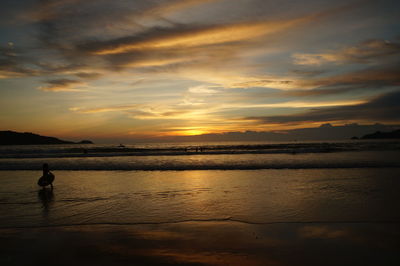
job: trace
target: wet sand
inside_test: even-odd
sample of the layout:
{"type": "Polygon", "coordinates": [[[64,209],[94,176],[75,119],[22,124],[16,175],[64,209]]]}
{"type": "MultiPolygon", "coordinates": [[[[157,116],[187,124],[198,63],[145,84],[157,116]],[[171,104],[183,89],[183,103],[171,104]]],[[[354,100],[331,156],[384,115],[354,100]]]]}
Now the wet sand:
{"type": "Polygon", "coordinates": [[[400,265],[400,230],[398,224],[343,224],[339,223],[323,224],[273,224],[261,225],[224,221],[218,222],[189,222],[165,224],[139,225],[111,225],[65,226],[34,228],[0,229],[0,265],[168,265],[172,264],[195,265],[387,265],[400,265]]]}
{"type": "Polygon", "coordinates": [[[194,265],[378,265],[390,266],[400,265],[400,224],[398,191],[400,186],[399,168],[380,169],[335,169],[228,171],[57,171],[54,190],[42,190],[36,186],[36,179],[41,173],[37,171],[1,171],[0,204],[0,265],[171,265],[175,264],[194,265]]]}

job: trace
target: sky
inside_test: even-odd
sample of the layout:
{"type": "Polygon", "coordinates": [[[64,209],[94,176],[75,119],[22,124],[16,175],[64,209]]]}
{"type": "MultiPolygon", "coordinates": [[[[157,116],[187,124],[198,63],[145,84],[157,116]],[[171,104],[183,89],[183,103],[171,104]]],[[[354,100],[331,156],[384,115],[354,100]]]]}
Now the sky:
{"type": "Polygon", "coordinates": [[[292,129],[316,127],[326,123],[339,126],[352,123],[367,124],[381,123],[391,125],[400,124],[400,23],[398,17],[399,1],[308,0],[299,1],[241,0],[1,0],[0,8],[0,129],[35,133],[70,139],[107,139],[119,138],[144,139],[153,137],[251,131],[283,131],[292,129]]]}

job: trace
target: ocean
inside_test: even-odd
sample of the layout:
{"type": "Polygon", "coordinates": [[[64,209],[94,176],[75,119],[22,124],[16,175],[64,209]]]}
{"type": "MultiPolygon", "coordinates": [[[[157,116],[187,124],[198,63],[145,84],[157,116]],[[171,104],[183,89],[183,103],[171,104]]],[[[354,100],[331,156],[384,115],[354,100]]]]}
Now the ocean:
{"type": "Polygon", "coordinates": [[[52,251],[63,257],[65,247],[76,251],[72,257],[84,263],[99,263],[126,256],[126,265],[138,260],[147,265],[172,264],[215,265],[295,265],[344,265],[398,265],[400,211],[398,212],[400,183],[400,141],[333,141],[327,142],[258,143],[254,142],[218,143],[161,143],[126,145],[74,145],[8,146],[0,147],[0,214],[1,248],[7,263],[31,265],[17,255],[21,245],[30,252],[28,258],[39,261],[44,252],[25,245],[27,239],[41,247],[53,246],[52,251]],[[55,176],[54,189],[42,189],[35,184],[40,176],[43,163],[48,163],[55,176]],[[81,242],[91,251],[90,261],[78,251],[82,248],[81,242]],[[141,250],[137,243],[148,243],[141,250]],[[48,238],[48,234],[56,234],[55,238],[48,238]]]}
{"type": "Polygon", "coordinates": [[[40,170],[43,163],[49,163],[52,170],[195,170],[238,170],[261,169],[307,169],[330,168],[365,168],[400,167],[399,155],[400,151],[400,143],[395,141],[361,141],[343,142],[267,143],[248,142],[214,143],[159,143],[128,145],[124,146],[116,145],[97,145],[93,144],[79,145],[48,145],[6,146],[0,147],[0,170],[40,170]]]}

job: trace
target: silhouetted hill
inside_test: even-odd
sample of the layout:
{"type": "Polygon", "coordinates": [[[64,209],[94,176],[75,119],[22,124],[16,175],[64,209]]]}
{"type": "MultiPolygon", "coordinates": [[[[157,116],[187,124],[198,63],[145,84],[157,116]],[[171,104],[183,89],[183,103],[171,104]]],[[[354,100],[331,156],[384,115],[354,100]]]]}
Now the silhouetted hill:
{"type": "MultiPolygon", "coordinates": [[[[57,138],[53,137],[43,136],[32,133],[26,133],[28,132],[23,133],[11,131],[0,131],[0,145],[27,145],[50,144],[78,144],[74,142],[61,140],[57,138]]],[[[93,142],[86,140],[82,140],[84,141],[79,142],[79,144],[90,144],[93,142]]]]}
{"type": "Polygon", "coordinates": [[[400,130],[394,130],[396,131],[388,132],[382,132],[378,131],[372,134],[368,134],[363,136],[362,139],[400,139],[400,130]]]}

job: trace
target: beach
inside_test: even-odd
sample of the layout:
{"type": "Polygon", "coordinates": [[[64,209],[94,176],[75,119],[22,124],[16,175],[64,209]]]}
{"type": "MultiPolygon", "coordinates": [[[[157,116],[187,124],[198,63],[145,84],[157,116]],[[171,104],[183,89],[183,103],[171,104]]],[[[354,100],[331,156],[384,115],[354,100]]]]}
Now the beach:
{"type": "Polygon", "coordinates": [[[398,241],[399,231],[398,194],[400,168],[376,169],[361,169],[323,169],[220,171],[58,171],[55,189],[43,191],[37,188],[33,178],[41,173],[37,171],[2,171],[1,206],[1,249],[3,265],[51,265],[56,262],[61,265],[108,265],[114,263],[125,265],[190,264],[203,265],[397,265],[399,248],[398,241]]]}
{"type": "Polygon", "coordinates": [[[35,158],[15,158],[15,152],[3,151],[0,194],[0,239],[1,265],[172,265],[176,264],[193,265],[399,265],[400,216],[398,209],[400,201],[398,195],[400,184],[397,151],[370,150],[335,152],[292,152],[292,148],[286,152],[270,152],[258,150],[258,155],[250,152],[214,154],[178,154],[141,156],[114,154],[107,156],[97,154],[80,158],[64,155],[49,159],[42,150],[35,158]],[[41,175],[40,162],[50,162],[50,168],[55,175],[54,189],[42,189],[35,184],[41,175]],[[190,170],[171,170],[167,167],[178,166],[190,170]],[[26,170],[15,170],[27,160],[26,170]],[[124,168],[147,167],[145,171],[124,168]],[[359,167],[350,167],[357,160],[359,167]],[[157,167],[164,170],[150,170],[157,167]]]}
{"type": "Polygon", "coordinates": [[[22,229],[1,229],[1,265],[161,265],[311,265],[397,265],[399,261],[399,231],[398,224],[348,224],[344,223],[326,224],[289,224],[255,225],[232,222],[185,222],[177,224],[70,226],[22,229]]]}

